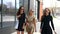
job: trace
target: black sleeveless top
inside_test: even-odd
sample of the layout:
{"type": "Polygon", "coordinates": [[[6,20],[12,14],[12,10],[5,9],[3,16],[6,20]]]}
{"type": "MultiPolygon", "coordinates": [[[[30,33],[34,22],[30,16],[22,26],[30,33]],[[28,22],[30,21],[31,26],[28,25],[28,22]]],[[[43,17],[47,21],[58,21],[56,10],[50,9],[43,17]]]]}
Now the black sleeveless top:
{"type": "Polygon", "coordinates": [[[24,13],[20,15],[22,16],[20,17],[19,18],[19,23],[22,24],[20,23],[25,23],[25,13],[24,13]]]}

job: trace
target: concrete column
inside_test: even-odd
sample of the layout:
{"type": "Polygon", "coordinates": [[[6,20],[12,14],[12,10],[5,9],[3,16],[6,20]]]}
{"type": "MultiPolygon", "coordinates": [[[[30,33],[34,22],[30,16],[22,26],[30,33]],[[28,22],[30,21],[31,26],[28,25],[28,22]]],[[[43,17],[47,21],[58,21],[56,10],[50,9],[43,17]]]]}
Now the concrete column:
{"type": "Polygon", "coordinates": [[[34,4],[35,0],[30,0],[30,9],[34,10],[34,4]]]}
{"type": "Polygon", "coordinates": [[[40,0],[40,9],[39,18],[41,21],[41,17],[43,14],[43,4],[42,0],[40,0]]]}
{"type": "MultiPolygon", "coordinates": [[[[41,16],[43,15],[43,2],[42,1],[44,0],[37,0],[40,1],[40,9],[39,16],[39,20],[41,20],[41,16]]],[[[36,0],[30,0],[30,9],[33,9],[34,11],[34,7],[35,5],[34,4],[36,0]]]]}

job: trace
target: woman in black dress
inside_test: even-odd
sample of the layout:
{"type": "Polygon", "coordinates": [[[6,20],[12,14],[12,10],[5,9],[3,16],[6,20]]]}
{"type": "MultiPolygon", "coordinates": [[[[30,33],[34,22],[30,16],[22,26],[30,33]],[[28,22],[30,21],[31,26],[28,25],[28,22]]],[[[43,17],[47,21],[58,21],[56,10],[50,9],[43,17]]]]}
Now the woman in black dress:
{"type": "Polygon", "coordinates": [[[52,31],[52,30],[53,28],[53,30],[55,33],[56,34],[53,22],[53,18],[50,13],[52,12],[47,8],[42,12],[44,12],[42,17],[41,20],[41,27],[40,25],[41,34],[53,34],[52,31]],[[50,23],[49,25],[50,21],[51,23],[52,29],[51,30],[50,23]]]}
{"type": "Polygon", "coordinates": [[[24,34],[24,31],[23,26],[25,23],[25,17],[24,8],[25,7],[21,6],[18,11],[17,14],[17,18],[19,22],[18,27],[16,30],[17,30],[17,34],[20,34],[20,30],[21,32],[21,34],[24,34]]]}

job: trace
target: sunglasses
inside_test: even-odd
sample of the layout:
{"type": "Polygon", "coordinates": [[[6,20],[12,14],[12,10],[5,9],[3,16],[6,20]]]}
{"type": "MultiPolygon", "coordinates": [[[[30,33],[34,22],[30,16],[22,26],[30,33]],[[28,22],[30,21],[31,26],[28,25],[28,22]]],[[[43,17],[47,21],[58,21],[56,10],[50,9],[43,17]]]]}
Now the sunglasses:
{"type": "Polygon", "coordinates": [[[20,9],[23,10],[25,9],[20,9]]]}

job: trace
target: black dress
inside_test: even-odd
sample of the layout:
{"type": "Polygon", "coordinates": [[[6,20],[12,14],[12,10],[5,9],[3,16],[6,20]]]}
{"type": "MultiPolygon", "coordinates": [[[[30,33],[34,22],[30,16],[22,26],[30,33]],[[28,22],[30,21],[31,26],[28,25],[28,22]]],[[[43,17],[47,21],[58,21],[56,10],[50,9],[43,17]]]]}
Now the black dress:
{"type": "Polygon", "coordinates": [[[54,27],[53,20],[52,16],[49,15],[47,16],[42,17],[41,24],[40,28],[42,29],[41,34],[53,34],[52,31],[51,26],[50,28],[50,23],[51,21],[51,25],[54,31],[54,27]]]}
{"type": "Polygon", "coordinates": [[[21,14],[21,16],[18,21],[19,21],[18,28],[16,30],[20,31],[24,31],[23,27],[22,29],[24,22],[25,24],[25,13],[21,14]]]}

